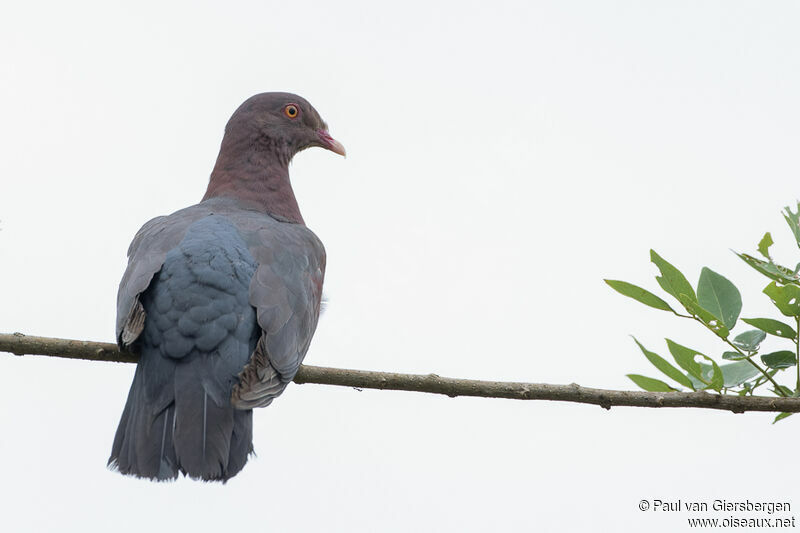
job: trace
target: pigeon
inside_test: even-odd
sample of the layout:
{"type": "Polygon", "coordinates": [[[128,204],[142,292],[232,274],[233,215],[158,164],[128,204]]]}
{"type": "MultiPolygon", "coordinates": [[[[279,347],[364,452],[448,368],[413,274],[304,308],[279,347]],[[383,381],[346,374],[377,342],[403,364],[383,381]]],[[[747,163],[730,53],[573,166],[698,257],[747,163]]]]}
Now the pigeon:
{"type": "Polygon", "coordinates": [[[206,192],[200,203],[147,222],[135,236],[128,251],[128,264],[118,289],[116,335],[119,346],[140,356],[107,465],[123,474],[160,481],[176,479],[180,473],[194,479],[225,482],[241,471],[254,450],[252,440],[252,409],[269,405],[293,379],[308,350],[320,313],[326,257],[321,241],[304,223],[289,178],[288,165],[296,153],[314,145],[344,156],[344,146],[330,136],[327,125],[310,103],[296,94],[261,93],[246,100],[229,119],[206,192]]]}

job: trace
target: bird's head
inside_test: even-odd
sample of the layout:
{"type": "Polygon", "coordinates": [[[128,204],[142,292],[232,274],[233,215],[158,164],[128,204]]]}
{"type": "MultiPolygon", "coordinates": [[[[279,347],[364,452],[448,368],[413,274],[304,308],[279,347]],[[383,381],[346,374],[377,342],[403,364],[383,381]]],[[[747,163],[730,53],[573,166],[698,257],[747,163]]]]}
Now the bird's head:
{"type": "Polygon", "coordinates": [[[284,222],[304,223],[289,178],[288,165],[295,154],[306,148],[318,146],[344,156],[345,150],[341,143],[332,138],[318,112],[303,98],[294,94],[273,92],[255,95],[244,102],[233,114],[227,124],[219,153],[203,200],[219,197],[233,198],[243,206],[247,205],[262,210],[284,222]]]}
{"type": "Polygon", "coordinates": [[[244,102],[234,113],[226,126],[225,137],[234,143],[254,144],[273,153],[287,163],[297,152],[313,146],[321,147],[343,156],[347,155],[344,146],[330,136],[327,126],[318,113],[308,101],[297,95],[289,93],[269,92],[253,96],[244,102]]]}

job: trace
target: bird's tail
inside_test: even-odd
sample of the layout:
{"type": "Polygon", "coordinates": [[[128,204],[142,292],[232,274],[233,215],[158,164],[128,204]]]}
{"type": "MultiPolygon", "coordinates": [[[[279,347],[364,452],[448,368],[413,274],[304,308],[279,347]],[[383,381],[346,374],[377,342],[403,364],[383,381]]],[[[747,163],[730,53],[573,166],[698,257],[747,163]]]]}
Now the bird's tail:
{"type": "Polygon", "coordinates": [[[144,348],[115,437],[108,466],[124,474],[161,481],[175,479],[180,471],[193,478],[209,481],[227,481],[243,468],[252,452],[252,410],[235,409],[230,403],[229,384],[217,382],[208,376],[214,376],[214,358],[197,354],[193,357],[176,361],[165,358],[159,354],[144,348]]]}

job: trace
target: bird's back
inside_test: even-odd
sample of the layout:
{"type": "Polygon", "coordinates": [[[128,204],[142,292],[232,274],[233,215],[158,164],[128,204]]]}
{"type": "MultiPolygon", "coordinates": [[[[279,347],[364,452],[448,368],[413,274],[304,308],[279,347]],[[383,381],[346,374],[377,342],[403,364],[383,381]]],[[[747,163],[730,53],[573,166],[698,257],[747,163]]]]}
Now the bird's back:
{"type": "Polygon", "coordinates": [[[121,472],[162,479],[175,478],[179,471],[204,479],[228,479],[243,467],[251,450],[252,414],[251,410],[235,410],[231,404],[231,393],[238,375],[252,354],[261,332],[256,320],[255,310],[248,302],[249,286],[257,265],[236,227],[225,216],[211,215],[192,222],[178,246],[167,253],[162,267],[140,299],[147,317],[139,342],[141,358],[129,399],[115,439],[111,460],[121,472]]]}

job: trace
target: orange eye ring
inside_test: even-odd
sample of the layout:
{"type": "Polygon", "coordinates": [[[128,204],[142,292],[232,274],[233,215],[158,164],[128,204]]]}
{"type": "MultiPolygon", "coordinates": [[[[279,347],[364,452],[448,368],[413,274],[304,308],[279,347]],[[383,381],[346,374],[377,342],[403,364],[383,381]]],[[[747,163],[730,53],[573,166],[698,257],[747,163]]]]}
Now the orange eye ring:
{"type": "Polygon", "coordinates": [[[285,107],[284,112],[286,116],[292,119],[296,119],[299,114],[299,110],[297,106],[293,104],[290,104],[285,107]]]}

